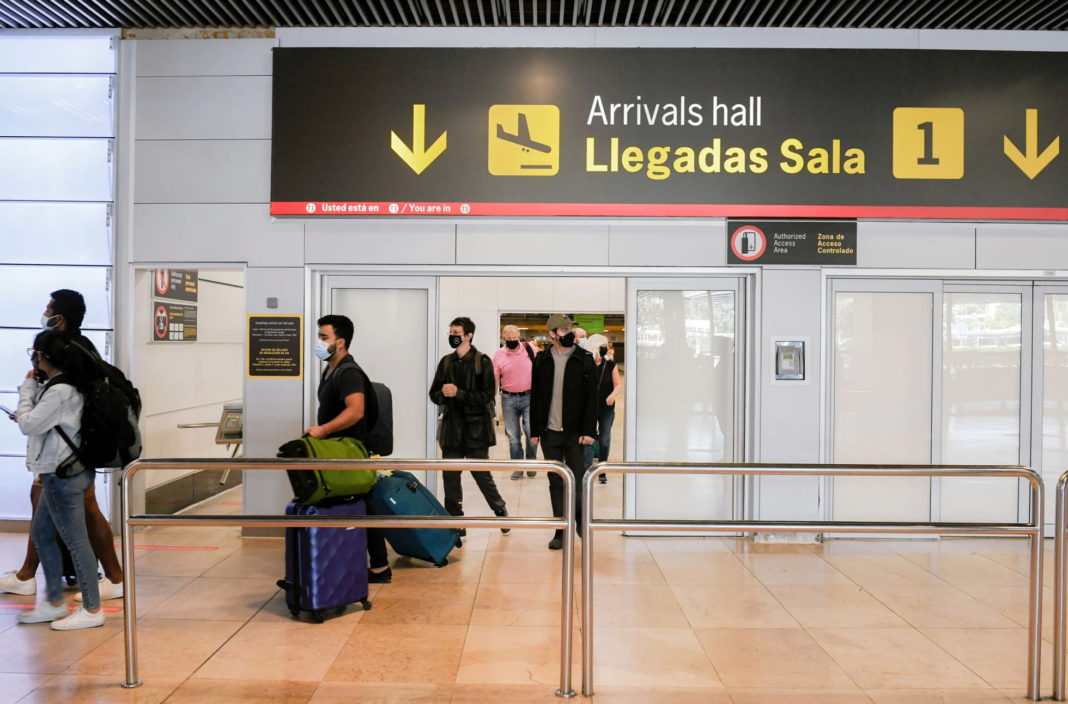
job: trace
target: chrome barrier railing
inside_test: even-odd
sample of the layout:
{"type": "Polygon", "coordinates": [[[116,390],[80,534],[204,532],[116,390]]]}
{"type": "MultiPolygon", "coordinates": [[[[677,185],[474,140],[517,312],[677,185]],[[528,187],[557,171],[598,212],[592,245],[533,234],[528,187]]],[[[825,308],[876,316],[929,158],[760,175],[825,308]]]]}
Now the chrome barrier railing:
{"type": "Polygon", "coordinates": [[[1029,468],[1009,466],[972,466],[745,464],[600,463],[593,466],[584,476],[582,499],[582,639],[583,695],[592,696],[594,682],[593,533],[598,530],[616,530],[713,532],[877,533],[1007,535],[1028,537],[1030,546],[1030,594],[1027,696],[1034,701],[1039,701],[1041,649],[1042,581],[1043,483],[1039,475],[1029,468]],[[943,477],[1006,477],[1026,479],[1030,485],[1030,523],[1016,524],[956,523],[855,522],[826,521],[814,522],[728,520],[650,520],[636,519],[600,520],[593,517],[593,496],[598,477],[608,473],[735,475],[904,476],[943,477]]]}
{"type": "Polygon", "coordinates": [[[133,528],[141,526],[174,526],[309,527],[313,526],[391,528],[485,528],[536,529],[551,528],[564,531],[561,585],[561,644],[560,686],[555,695],[566,698],[576,696],[571,684],[572,637],[574,598],[575,479],[569,468],[560,462],[535,460],[527,461],[380,459],[353,461],[347,460],[237,459],[145,459],[134,461],[123,470],[121,502],[122,526],[122,562],[126,583],[124,591],[124,620],[126,679],[120,684],[126,688],[139,687],[136,618],[136,581],[134,555],[133,528]],[[564,491],[564,518],[379,516],[355,517],[334,516],[218,515],[201,515],[129,514],[131,477],[140,471],[202,469],[207,467],[240,470],[275,470],[358,469],[420,471],[468,470],[547,471],[563,477],[564,491]]]}
{"type": "Polygon", "coordinates": [[[1054,672],[1053,697],[1059,701],[1065,701],[1065,689],[1066,625],[1066,590],[1067,588],[1065,571],[1068,566],[1068,542],[1065,535],[1068,530],[1068,471],[1060,476],[1056,486],[1055,496],[1054,601],[1054,644],[1053,667],[1054,672]]]}

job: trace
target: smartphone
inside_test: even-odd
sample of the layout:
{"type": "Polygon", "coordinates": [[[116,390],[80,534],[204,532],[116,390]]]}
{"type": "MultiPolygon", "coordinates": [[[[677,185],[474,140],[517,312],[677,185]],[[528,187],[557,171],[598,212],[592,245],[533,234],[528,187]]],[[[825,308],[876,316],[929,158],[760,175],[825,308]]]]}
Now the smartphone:
{"type": "Polygon", "coordinates": [[[14,420],[15,412],[11,409],[7,408],[6,406],[0,405],[0,410],[10,418],[14,420]]]}

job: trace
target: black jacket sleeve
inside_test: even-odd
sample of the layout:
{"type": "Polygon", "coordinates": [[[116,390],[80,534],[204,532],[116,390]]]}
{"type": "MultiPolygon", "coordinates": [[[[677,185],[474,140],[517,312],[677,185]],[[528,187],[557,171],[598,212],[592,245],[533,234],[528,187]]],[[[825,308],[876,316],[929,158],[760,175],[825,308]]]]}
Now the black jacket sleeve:
{"type": "Polygon", "coordinates": [[[580,434],[591,437],[597,437],[598,379],[596,372],[596,366],[593,362],[592,355],[587,353],[584,358],[584,378],[583,395],[585,405],[582,420],[582,430],[580,434]]]}
{"type": "Polygon", "coordinates": [[[446,356],[439,361],[434,378],[429,391],[429,397],[432,402],[438,405],[445,405],[448,399],[442,394],[442,386],[446,383],[445,376],[445,362],[446,356]]]}
{"type": "MultiPolygon", "coordinates": [[[[544,372],[545,359],[540,352],[534,359],[532,367],[532,383],[530,397],[530,433],[531,437],[539,438],[544,434],[548,410],[548,399],[546,394],[544,372]]],[[[551,394],[551,385],[552,381],[550,376],[548,393],[551,394]]]]}

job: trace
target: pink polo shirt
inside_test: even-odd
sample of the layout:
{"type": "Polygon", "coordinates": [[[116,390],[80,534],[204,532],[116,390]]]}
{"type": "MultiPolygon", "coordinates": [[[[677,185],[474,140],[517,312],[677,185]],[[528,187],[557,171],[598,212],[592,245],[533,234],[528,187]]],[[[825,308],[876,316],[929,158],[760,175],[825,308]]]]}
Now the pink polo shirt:
{"type": "MultiPolygon", "coordinates": [[[[495,353],[493,359],[493,365],[502,389],[509,392],[518,393],[530,390],[532,377],[532,363],[524,347],[527,343],[522,343],[514,351],[504,347],[499,348],[495,353]]],[[[530,349],[532,353],[537,354],[536,350],[530,349]]]]}

